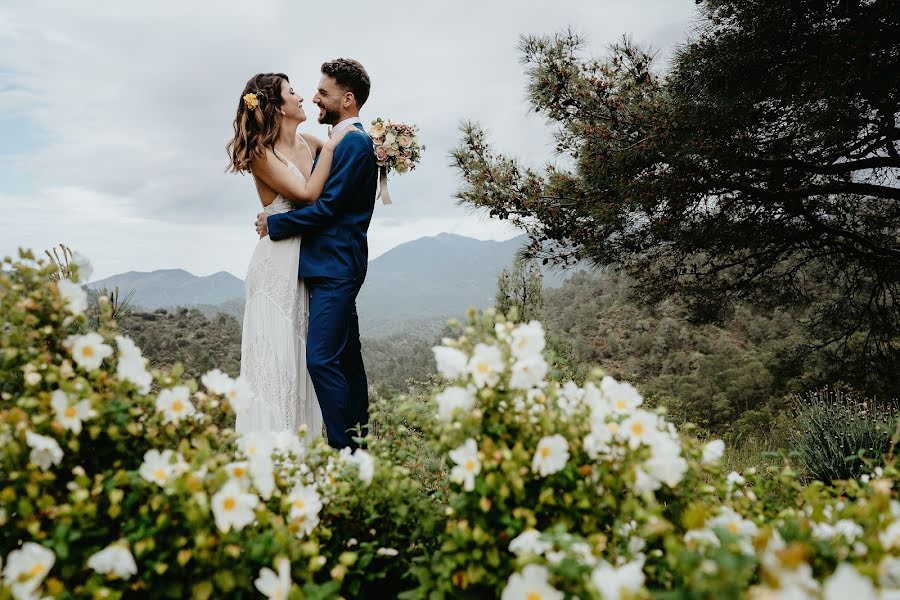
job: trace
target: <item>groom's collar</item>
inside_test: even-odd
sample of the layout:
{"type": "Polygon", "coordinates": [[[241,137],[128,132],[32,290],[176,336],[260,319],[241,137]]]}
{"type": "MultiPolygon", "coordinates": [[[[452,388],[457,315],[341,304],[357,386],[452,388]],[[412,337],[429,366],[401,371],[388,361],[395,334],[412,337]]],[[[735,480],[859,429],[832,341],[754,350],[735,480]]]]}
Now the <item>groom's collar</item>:
{"type": "Polygon", "coordinates": [[[337,124],[332,128],[331,135],[335,135],[339,133],[348,127],[355,124],[362,124],[360,117],[352,117],[343,120],[337,124]]]}

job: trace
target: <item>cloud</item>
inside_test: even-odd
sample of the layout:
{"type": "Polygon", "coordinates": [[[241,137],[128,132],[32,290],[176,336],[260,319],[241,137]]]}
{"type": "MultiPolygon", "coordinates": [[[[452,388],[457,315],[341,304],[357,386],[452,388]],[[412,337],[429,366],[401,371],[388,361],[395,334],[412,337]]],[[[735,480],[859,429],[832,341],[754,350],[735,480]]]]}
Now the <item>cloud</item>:
{"type": "MultiPolygon", "coordinates": [[[[550,33],[571,26],[587,34],[596,52],[625,33],[666,51],[686,33],[695,8],[692,0],[512,2],[459,1],[426,3],[400,0],[391,3],[349,2],[342,14],[326,3],[309,4],[286,0],[223,4],[212,0],[129,3],[107,0],[83,3],[38,1],[3,4],[0,16],[0,137],[13,140],[0,154],[0,197],[6,214],[15,205],[15,216],[0,219],[3,252],[12,244],[82,239],[99,253],[98,271],[182,266],[200,273],[233,268],[248,257],[254,240],[248,226],[259,207],[251,179],[224,173],[226,144],[240,90],[253,72],[285,70],[309,107],[322,60],[349,55],[364,62],[374,85],[363,119],[382,116],[418,123],[427,150],[419,170],[391,182],[395,205],[377,212],[370,234],[373,255],[412,234],[439,226],[480,237],[512,235],[508,228],[458,208],[452,197],[459,183],[447,155],[459,139],[458,124],[470,118],[488,126],[498,147],[538,164],[551,157],[550,129],[525,105],[525,81],[515,44],[522,33],[550,33]],[[132,253],[120,244],[157,249],[150,253],[132,253]],[[51,212],[34,208],[43,202],[55,207],[51,212]]],[[[301,127],[321,136],[325,130],[313,122],[301,127]]]]}

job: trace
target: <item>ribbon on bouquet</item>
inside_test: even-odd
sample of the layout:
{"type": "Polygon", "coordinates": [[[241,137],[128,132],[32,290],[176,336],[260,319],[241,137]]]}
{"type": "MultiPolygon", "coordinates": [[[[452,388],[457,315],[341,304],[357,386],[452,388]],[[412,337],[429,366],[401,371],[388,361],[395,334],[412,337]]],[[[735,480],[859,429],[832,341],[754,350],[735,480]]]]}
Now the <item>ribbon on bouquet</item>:
{"type": "Polygon", "coordinates": [[[392,204],[388,189],[387,171],[387,167],[379,167],[379,192],[377,198],[381,198],[384,205],[388,205],[392,204]]]}

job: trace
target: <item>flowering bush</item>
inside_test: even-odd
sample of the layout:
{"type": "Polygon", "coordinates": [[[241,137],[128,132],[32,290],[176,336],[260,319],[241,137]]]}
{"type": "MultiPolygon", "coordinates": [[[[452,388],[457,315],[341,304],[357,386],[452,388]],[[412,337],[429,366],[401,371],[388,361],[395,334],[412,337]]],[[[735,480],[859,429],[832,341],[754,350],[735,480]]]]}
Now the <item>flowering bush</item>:
{"type": "Polygon", "coordinates": [[[415,511],[429,508],[405,469],[378,458],[385,449],[373,442],[368,452],[336,453],[320,440],[308,445],[294,434],[240,436],[216,423],[234,423],[234,411],[250,400],[247,385],[214,370],[200,382],[180,380],[176,373],[148,369],[139,347],[116,331],[107,305],[100,329],[83,333],[86,303],[75,266],[70,276],[52,281],[56,266],[38,262],[27,251],[16,261],[5,259],[0,281],[0,597],[249,597],[285,598],[290,590],[309,598],[362,595],[373,584],[388,589],[408,583],[408,563],[429,516],[415,511]]]}
{"type": "Polygon", "coordinates": [[[452,485],[439,551],[418,561],[419,597],[583,598],[698,597],[823,598],[876,597],[875,585],[896,594],[900,583],[900,509],[892,484],[898,473],[892,464],[878,470],[877,476],[831,488],[819,483],[804,487],[790,470],[723,474],[719,466],[725,445],[719,440],[703,444],[679,434],[662,412],[645,409],[638,390],[595,371],[583,386],[547,380],[544,331],[537,322],[515,326],[488,310],[481,318],[472,314],[463,338],[446,340],[434,350],[438,368],[449,384],[435,396],[433,448],[447,457],[452,485]]]}
{"type": "Polygon", "coordinates": [[[896,598],[900,591],[900,508],[894,487],[898,472],[892,461],[859,480],[803,485],[789,469],[724,474],[719,465],[725,447],[720,440],[702,444],[675,429],[662,412],[647,410],[637,390],[595,371],[583,385],[558,382],[544,357],[544,331],[538,322],[516,325],[491,312],[471,316],[461,339],[446,339],[433,351],[445,383],[425,407],[401,400],[398,413],[383,421],[378,402],[368,450],[338,452],[299,433],[237,435],[228,425],[251,398],[246,384],[214,369],[197,381],[181,379],[177,371],[150,370],[138,346],[118,333],[103,303],[98,329],[86,329],[78,266],[58,281],[49,278],[55,268],[23,252],[19,260],[4,259],[0,282],[0,598],[76,597],[307,598],[355,597],[600,598],[896,598]]]}

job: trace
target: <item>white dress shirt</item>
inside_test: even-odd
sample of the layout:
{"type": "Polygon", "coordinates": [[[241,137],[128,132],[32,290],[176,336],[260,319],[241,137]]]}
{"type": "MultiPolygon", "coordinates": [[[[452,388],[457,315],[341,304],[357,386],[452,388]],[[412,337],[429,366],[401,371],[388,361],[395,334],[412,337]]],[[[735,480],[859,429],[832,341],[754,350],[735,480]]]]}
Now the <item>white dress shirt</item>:
{"type": "Polygon", "coordinates": [[[336,135],[348,127],[352,126],[356,123],[363,123],[359,117],[352,117],[343,120],[337,124],[332,128],[331,135],[336,135]]]}

